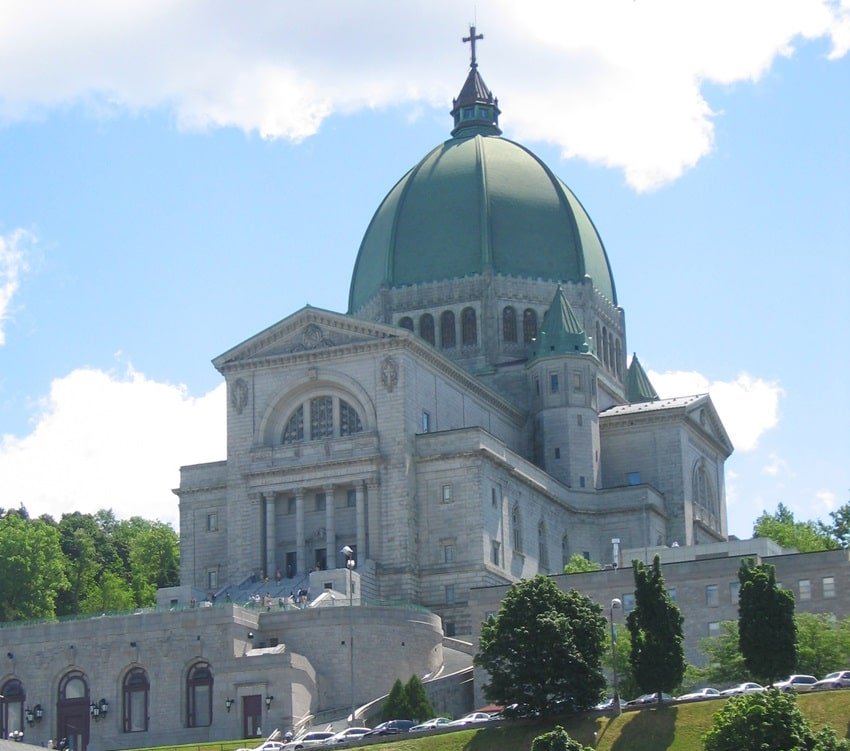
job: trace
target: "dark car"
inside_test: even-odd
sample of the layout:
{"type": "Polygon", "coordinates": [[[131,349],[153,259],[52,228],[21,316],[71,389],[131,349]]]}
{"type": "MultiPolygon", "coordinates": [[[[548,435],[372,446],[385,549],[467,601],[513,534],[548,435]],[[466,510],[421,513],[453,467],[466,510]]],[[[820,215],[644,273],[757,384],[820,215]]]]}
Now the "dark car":
{"type": "Polygon", "coordinates": [[[409,732],[410,728],[416,725],[415,721],[403,719],[397,719],[385,722],[378,725],[369,732],[360,737],[364,738],[403,733],[409,732]]]}

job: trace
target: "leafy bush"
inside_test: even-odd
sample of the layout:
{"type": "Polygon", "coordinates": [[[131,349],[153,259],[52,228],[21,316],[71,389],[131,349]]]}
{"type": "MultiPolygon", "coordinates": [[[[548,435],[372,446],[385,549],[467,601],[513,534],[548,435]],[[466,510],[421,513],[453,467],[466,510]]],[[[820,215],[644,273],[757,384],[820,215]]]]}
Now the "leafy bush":
{"type": "Polygon", "coordinates": [[[593,751],[588,747],[584,746],[577,741],[571,738],[564,728],[558,725],[551,731],[536,737],[533,741],[531,747],[531,751],[593,751]]]}
{"type": "Polygon", "coordinates": [[[850,747],[847,741],[838,739],[832,729],[827,727],[817,733],[813,733],[798,706],[794,695],[772,690],[761,693],[751,694],[732,698],[715,715],[712,727],[703,737],[705,751],[847,751],[850,747]]]}

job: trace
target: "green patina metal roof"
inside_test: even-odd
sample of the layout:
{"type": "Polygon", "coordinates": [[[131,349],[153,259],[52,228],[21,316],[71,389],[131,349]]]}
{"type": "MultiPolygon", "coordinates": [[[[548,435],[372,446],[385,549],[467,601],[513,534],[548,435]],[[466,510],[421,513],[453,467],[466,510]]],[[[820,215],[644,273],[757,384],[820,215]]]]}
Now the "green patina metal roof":
{"type": "Polygon", "coordinates": [[[587,337],[565,295],[559,284],[553,300],[544,316],[541,328],[537,337],[532,346],[530,360],[566,354],[585,354],[590,352],[590,346],[587,337]]]}
{"type": "Polygon", "coordinates": [[[499,136],[497,102],[473,66],[453,109],[455,136],[431,151],[392,188],[375,213],[361,243],[350,286],[349,313],[359,311],[384,285],[392,288],[476,275],[486,272],[561,282],[580,282],[589,275],[595,288],[615,306],[617,302],[613,277],[601,238],[586,211],[572,192],[537,156],[521,145],[499,136]]]}
{"type": "Polygon", "coordinates": [[[639,403],[655,401],[659,400],[659,396],[652,385],[646,373],[635,354],[633,354],[632,359],[627,372],[627,391],[626,395],[629,403],[639,403]]]}

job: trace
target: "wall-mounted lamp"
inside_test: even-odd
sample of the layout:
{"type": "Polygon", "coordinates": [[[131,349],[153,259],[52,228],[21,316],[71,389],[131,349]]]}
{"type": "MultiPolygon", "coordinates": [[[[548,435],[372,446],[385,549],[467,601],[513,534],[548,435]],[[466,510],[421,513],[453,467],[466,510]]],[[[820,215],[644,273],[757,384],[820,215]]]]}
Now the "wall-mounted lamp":
{"type": "Polygon", "coordinates": [[[225,700],[226,709],[228,713],[231,711],[231,708],[234,702],[234,699],[228,696],[225,700]]]}
{"type": "Polygon", "coordinates": [[[97,704],[93,702],[91,703],[89,708],[91,717],[96,720],[103,718],[107,715],[109,708],[109,704],[103,697],[97,704]]]}
{"type": "Polygon", "coordinates": [[[36,704],[33,709],[35,717],[35,722],[40,723],[43,718],[44,712],[42,707],[40,704],[36,704]]]}
{"type": "Polygon", "coordinates": [[[265,698],[265,704],[267,709],[269,708],[271,704],[274,699],[274,695],[266,695],[265,698]]]}
{"type": "Polygon", "coordinates": [[[24,714],[25,720],[28,725],[32,726],[35,722],[35,718],[33,710],[28,706],[26,706],[24,714]]]}
{"type": "Polygon", "coordinates": [[[252,640],[254,637],[254,633],[251,631],[249,631],[247,635],[248,640],[252,640]]]}
{"type": "Polygon", "coordinates": [[[8,736],[10,740],[17,742],[22,742],[23,740],[24,734],[22,730],[17,730],[15,731],[11,731],[8,736]]]}

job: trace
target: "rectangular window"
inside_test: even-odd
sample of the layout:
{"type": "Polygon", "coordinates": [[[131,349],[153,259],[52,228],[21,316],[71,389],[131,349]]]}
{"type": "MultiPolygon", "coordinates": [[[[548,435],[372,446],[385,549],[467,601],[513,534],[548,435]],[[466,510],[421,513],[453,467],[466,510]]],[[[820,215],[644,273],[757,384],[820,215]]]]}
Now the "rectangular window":
{"type": "Polygon", "coordinates": [[[577,424],[579,427],[583,426],[583,416],[580,414],[578,414],[577,417],[577,424]]]}
{"type": "Polygon", "coordinates": [[[447,484],[442,486],[442,503],[448,503],[452,502],[452,484],[447,484]]]}
{"type": "Polygon", "coordinates": [[[586,486],[586,479],[584,476],[580,476],[579,479],[579,484],[580,488],[585,488],[586,486]]]}
{"type": "Polygon", "coordinates": [[[493,564],[497,566],[501,566],[501,557],[500,542],[493,540],[491,543],[491,560],[493,564]]]}
{"type": "Polygon", "coordinates": [[[733,581],[729,583],[730,600],[733,604],[737,603],[739,599],[740,587],[740,581],[733,581]]]}
{"type": "Polygon", "coordinates": [[[352,508],[356,507],[356,489],[347,489],[346,502],[347,507],[352,508]]]}
{"type": "Polygon", "coordinates": [[[326,508],[326,495],[323,491],[322,493],[317,493],[315,497],[315,511],[324,511],[326,508]]]}
{"type": "Polygon", "coordinates": [[[217,513],[214,512],[207,514],[207,531],[213,532],[218,530],[218,520],[217,513]]]}
{"type": "Polygon", "coordinates": [[[430,432],[430,415],[428,411],[423,411],[421,418],[421,432],[426,433],[430,432]]]}
{"type": "Polygon", "coordinates": [[[443,563],[454,563],[454,555],[455,549],[453,544],[447,544],[443,546],[443,563]]]}
{"type": "Polygon", "coordinates": [[[823,577],[822,581],[823,593],[823,598],[833,598],[836,596],[835,581],[834,577],[823,577]]]}
{"type": "Polygon", "coordinates": [[[808,579],[803,579],[798,582],[799,599],[802,601],[811,599],[811,581],[808,579]]]}
{"type": "Polygon", "coordinates": [[[560,459],[560,448],[558,447],[557,446],[554,450],[554,458],[556,459],[560,459]]]}
{"type": "Polygon", "coordinates": [[[627,473],[627,484],[631,486],[635,486],[641,484],[641,473],[638,471],[632,471],[627,473]]]}
{"type": "Polygon", "coordinates": [[[677,601],[677,588],[675,587],[670,587],[667,589],[669,597],[672,601],[672,602],[676,603],[677,601]]]}
{"type": "Polygon", "coordinates": [[[574,392],[582,392],[582,379],[580,373],[572,373],[572,384],[574,392]]]}
{"type": "Polygon", "coordinates": [[[554,394],[559,392],[559,375],[556,373],[550,373],[549,377],[550,387],[550,392],[554,394]]]}
{"type": "Polygon", "coordinates": [[[497,501],[497,493],[496,488],[491,488],[491,504],[493,508],[496,508],[498,504],[497,501]]]}
{"type": "Polygon", "coordinates": [[[627,614],[634,610],[635,606],[635,597],[634,593],[627,593],[622,595],[622,602],[624,613],[627,614]]]}
{"type": "Polygon", "coordinates": [[[454,604],[456,601],[455,584],[451,584],[449,585],[445,585],[445,604],[454,604]]]}
{"type": "Polygon", "coordinates": [[[719,598],[718,585],[715,584],[705,585],[705,593],[706,605],[710,607],[717,607],[719,604],[719,598]]]}
{"type": "Polygon", "coordinates": [[[215,590],[218,586],[218,573],[216,569],[212,569],[207,571],[207,588],[211,590],[215,590]]]}
{"type": "Polygon", "coordinates": [[[719,621],[708,622],[708,637],[715,637],[720,636],[721,630],[719,621]]]}
{"type": "Polygon", "coordinates": [[[295,497],[289,497],[287,500],[287,514],[292,515],[296,513],[296,505],[297,505],[295,497]]]}

